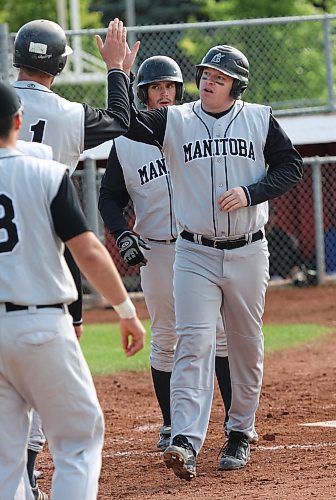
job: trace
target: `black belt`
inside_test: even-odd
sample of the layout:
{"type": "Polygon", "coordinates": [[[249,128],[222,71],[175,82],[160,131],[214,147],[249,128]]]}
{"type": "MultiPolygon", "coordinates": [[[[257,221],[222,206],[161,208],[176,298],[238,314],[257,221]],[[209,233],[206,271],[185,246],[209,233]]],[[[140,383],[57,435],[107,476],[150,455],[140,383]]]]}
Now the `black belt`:
{"type": "Polygon", "coordinates": [[[254,242],[263,239],[263,230],[256,231],[258,232],[252,234],[251,240],[249,240],[244,237],[236,239],[227,240],[223,241],[219,240],[211,240],[201,236],[198,241],[197,234],[194,240],[194,234],[184,230],[180,233],[182,238],[192,242],[201,244],[206,246],[223,250],[227,250],[239,248],[244,246],[251,242],[254,242]]]}
{"type": "Polygon", "coordinates": [[[169,239],[165,240],[166,239],[157,239],[147,238],[148,241],[158,242],[161,243],[165,243],[167,244],[176,242],[176,238],[169,239]]]}
{"type": "MultiPolygon", "coordinates": [[[[9,302],[4,302],[5,306],[6,312],[11,312],[24,310],[28,310],[28,308],[33,306],[23,305],[19,305],[9,302]]],[[[64,306],[61,302],[57,304],[40,305],[34,306],[38,309],[47,308],[56,308],[63,309],[64,306]]]]}

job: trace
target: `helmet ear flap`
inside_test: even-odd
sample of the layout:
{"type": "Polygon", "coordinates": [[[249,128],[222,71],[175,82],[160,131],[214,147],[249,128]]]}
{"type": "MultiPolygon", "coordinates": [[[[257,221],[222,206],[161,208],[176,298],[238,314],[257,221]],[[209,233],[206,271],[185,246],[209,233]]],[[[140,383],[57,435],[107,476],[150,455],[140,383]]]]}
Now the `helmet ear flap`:
{"type": "Polygon", "coordinates": [[[183,83],[177,82],[175,82],[176,94],[176,100],[178,101],[182,101],[184,93],[184,87],[183,83]]]}
{"type": "Polygon", "coordinates": [[[202,75],[203,71],[203,67],[197,67],[196,69],[196,73],[195,77],[197,88],[199,88],[200,82],[202,75]]]}
{"type": "Polygon", "coordinates": [[[59,62],[58,69],[58,73],[56,74],[60,74],[63,70],[66,64],[67,60],[67,56],[64,56],[63,60],[59,62]]]}
{"type": "Polygon", "coordinates": [[[144,86],[138,86],[137,89],[137,95],[139,99],[142,103],[146,105],[148,101],[148,98],[147,85],[142,85],[144,86]]]}
{"type": "Polygon", "coordinates": [[[237,79],[235,79],[232,85],[232,88],[230,94],[235,99],[240,99],[247,87],[247,84],[245,84],[239,80],[237,79]]]}

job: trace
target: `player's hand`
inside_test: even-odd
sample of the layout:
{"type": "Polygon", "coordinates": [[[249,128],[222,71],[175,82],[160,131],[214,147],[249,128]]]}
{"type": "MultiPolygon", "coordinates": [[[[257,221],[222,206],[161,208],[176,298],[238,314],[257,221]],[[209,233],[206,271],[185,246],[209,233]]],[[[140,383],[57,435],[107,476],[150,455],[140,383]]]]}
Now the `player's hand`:
{"type": "Polygon", "coordinates": [[[141,249],[142,248],[149,250],[150,248],[145,241],[131,231],[124,231],[116,240],[117,245],[121,256],[128,265],[133,266],[138,264],[142,265],[146,265],[147,261],[141,249]]]}
{"type": "Polygon", "coordinates": [[[110,22],[106,34],[105,43],[99,35],[96,35],[96,42],[100,53],[106,65],[108,70],[115,68],[123,69],[123,63],[126,56],[126,45],[127,47],[126,37],[127,29],[123,26],[123,22],[117,18],[110,22]]]}
{"type": "Polygon", "coordinates": [[[80,340],[81,336],[83,335],[84,329],[82,324],[80,325],[74,325],[75,334],[78,340],[80,340]]]}
{"type": "Polygon", "coordinates": [[[220,196],[219,201],[219,205],[221,209],[227,212],[232,212],[240,208],[245,207],[248,205],[246,196],[244,191],[242,187],[237,187],[231,189],[227,191],[222,195],[220,196]]]}
{"type": "Polygon", "coordinates": [[[137,316],[131,319],[120,319],[120,327],[122,346],[125,353],[128,357],[132,356],[142,349],[144,347],[146,331],[142,324],[137,316]]]}
{"type": "Polygon", "coordinates": [[[140,41],[136,41],[131,51],[127,43],[126,46],[126,55],[123,64],[123,69],[126,74],[130,75],[131,68],[134,62],[140,46],[140,41]]]}

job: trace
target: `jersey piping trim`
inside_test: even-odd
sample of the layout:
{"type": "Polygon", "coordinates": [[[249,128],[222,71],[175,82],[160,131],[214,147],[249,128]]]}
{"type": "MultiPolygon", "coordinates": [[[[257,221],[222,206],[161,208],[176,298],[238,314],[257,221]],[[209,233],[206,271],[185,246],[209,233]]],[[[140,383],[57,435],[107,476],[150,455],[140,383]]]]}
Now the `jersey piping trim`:
{"type": "Polygon", "coordinates": [[[19,90],[36,91],[44,93],[49,93],[54,94],[54,92],[48,89],[44,90],[45,89],[33,88],[17,86],[14,85],[14,89],[15,88],[19,90]]]}
{"type": "MultiPolygon", "coordinates": [[[[228,137],[227,136],[228,131],[230,127],[234,121],[238,116],[244,107],[245,103],[243,102],[242,101],[242,106],[238,111],[233,117],[227,126],[227,127],[224,134],[224,138],[228,137]]],[[[225,169],[226,187],[228,190],[228,174],[227,161],[227,157],[224,157],[225,169]]],[[[229,211],[227,214],[228,222],[228,235],[230,235],[231,223],[231,219],[229,211]]]]}
{"type": "MultiPolygon", "coordinates": [[[[217,235],[216,223],[215,214],[214,190],[214,170],[213,159],[212,157],[210,158],[211,162],[211,170],[212,190],[212,213],[213,227],[215,235],[217,235]]],[[[196,102],[192,105],[192,109],[197,118],[199,119],[204,126],[208,134],[209,139],[212,139],[212,137],[209,129],[207,125],[200,115],[199,115],[195,109],[196,103],[196,102]]]]}
{"type": "Polygon", "coordinates": [[[244,192],[246,196],[248,205],[246,206],[251,206],[251,199],[250,194],[246,186],[241,186],[244,191],[244,192]]]}

